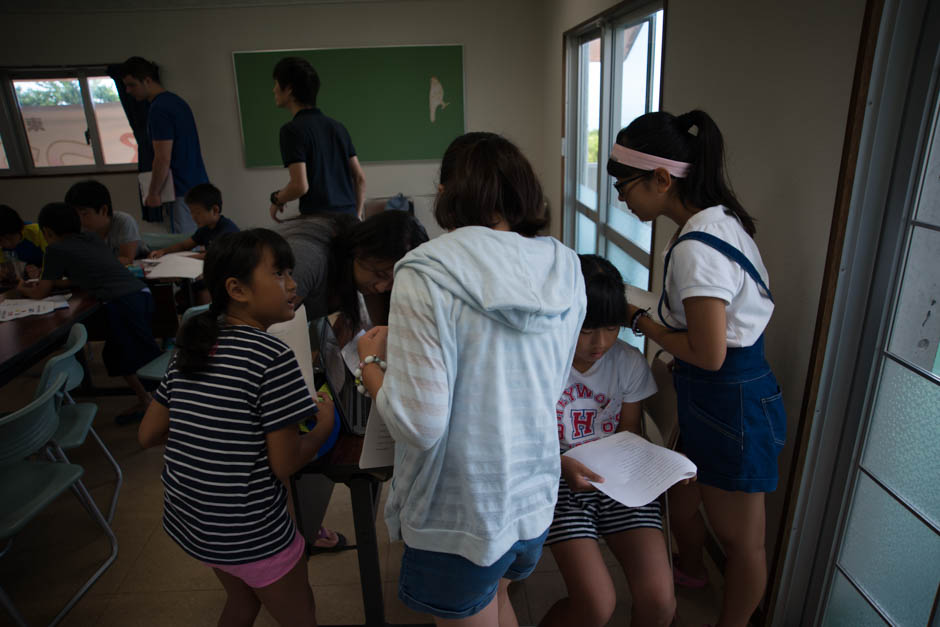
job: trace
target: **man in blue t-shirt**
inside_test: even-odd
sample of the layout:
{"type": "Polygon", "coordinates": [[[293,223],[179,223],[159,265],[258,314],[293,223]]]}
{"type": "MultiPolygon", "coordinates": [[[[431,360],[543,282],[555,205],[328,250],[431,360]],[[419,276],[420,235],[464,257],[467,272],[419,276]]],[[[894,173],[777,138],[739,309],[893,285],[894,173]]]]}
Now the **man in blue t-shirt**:
{"type": "Polygon", "coordinates": [[[128,94],[139,101],[147,100],[149,104],[147,131],[153,146],[154,154],[151,179],[149,189],[143,191],[145,207],[161,207],[161,191],[168,176],[172,176],[175,201],[168,205],[171,221],[171,232],[178,233],[192,232],[195,226],[185,201],[185,196],[189,189],[198,184],[209,182],[202,156],[194,116],[188,104],[179,96],[164,89],[159,80],[159,71],[155,64],[140,57],[132,57],[123,64],[123,81],[128,94]]]}
{"type": "Polygon", "coordinates": [[[281,126],[279,138],[282,160],[289,173],[289,182],[285,187],[270,193],[270,215],[275,221],[287,202],[298,199],[300,214],[346,213],[356,215],[362,220],[365,197],[365,178],[348,131],[340,122],[324,115],[315,105],[321,81],[314,68],[304,59],[297,57],[286,57],[279,61],[273,70],[275,105],[291,112],[292,120],[281,126]]]}

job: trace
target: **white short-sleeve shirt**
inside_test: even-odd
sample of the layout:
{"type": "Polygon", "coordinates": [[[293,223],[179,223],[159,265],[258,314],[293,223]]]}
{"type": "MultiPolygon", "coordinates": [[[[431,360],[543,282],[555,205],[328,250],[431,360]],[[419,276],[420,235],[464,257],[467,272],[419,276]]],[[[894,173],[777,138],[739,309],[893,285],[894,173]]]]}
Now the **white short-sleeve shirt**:
{"type": "MultiPolygon", "coordinates": [[[[702,296],[717,298],[726,303],[726,337],[728,347],[748,347],[756,342],[768,324],[774,307],[773,303],[741,266],[717,250],[701,242],[685,240],[674,247],[666,275],[666,293],[669,306],[663,305],[663,314],[670,325],[681,328],[687,328],[686,317],[682,300],[702,296]]],[[[765,284],[770,287],[769,277],[756,244],[736,218],[725,212],[724,206],[714,206],[694,214],[680,230],[677,238],[691,231],[699,231],[713,235],[735,247],[747,257],[757,270],[765,284]]]]}
{"type": "Polygon", "coordinates": [[[620,423],[621,405],[625,403],[641,401],[656,393],[657,387],[646,359],[636,348],[621,343],[617,343],[583,374],[572,366],[567,379],[566,387],[556,405],[556,413],[561,451],[613,434],[620,423]]]}

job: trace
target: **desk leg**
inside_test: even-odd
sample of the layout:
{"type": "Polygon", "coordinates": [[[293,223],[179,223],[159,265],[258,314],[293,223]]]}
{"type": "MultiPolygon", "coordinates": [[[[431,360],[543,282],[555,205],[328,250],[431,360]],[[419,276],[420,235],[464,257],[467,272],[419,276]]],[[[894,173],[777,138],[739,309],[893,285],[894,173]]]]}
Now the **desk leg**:
{"type": "Polygon", "coordinates": [[[351,493],[356,539],[366,627],[385,627],[385,621],[381,569],[375,524],[378,496],[381,486],[379,480],[363,477],[354,477],[348,483],[351,493]]]}

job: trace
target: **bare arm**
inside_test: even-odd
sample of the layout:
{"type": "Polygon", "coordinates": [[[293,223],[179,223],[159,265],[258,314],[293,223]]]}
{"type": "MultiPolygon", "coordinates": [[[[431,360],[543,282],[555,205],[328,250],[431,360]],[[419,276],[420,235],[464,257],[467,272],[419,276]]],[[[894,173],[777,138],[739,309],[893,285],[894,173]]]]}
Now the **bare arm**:
{"type": "Polygon", "coordinates": [[[169,174],[173,140],[156,140],[152,142],[154,153],[154,157],[152,165],[152,176],[149,189],[144,204],[147,206],[158,206],[161,204],[160,193],[169,174]]]}
{"type": "Polygon", "coordinates": [[[287,185],[279,191],[277,195],[279,203],[282,205],[297,199],[306,194],[309,189],[305,162],[295,162],[288,165],[289,181],[287,185]]]}
{"type": "Polygon", "coordinates": [[[169,431],[169,412],[167,407],[154,400],[149,406],[142,420],[138,430],[138,440],[142,448],[148,448],[166,443],[169,431]]]}
{"type": "MultiPolygon", "coordinates": [[[[683,300],[688,326],[688,331],[673,331],[655,322],[651,318],[641,317],[638,324],[639,330],[674,356],[679,359],[706,370],[714,371],[720,369],[725,359],[727,349],[726,328],[726,303],[720,299],[711,297],[694,297],[683,300]]],[[[630,305],[629,312],[631,319],[636,308],[630,305]]]]}
{"type": "Polygon", "coordinates": [[[641,435],[642,406],[641,402],[626,402],[622,404],[620,416],[620,421],[618,426],[616,432],[628,431],[637,435],[641,435]]]}
{"type": "Polygon", "coordinates": [[[327,399],[318,402],[317,423],[313,430],[305,434],[301,434],[297,426],[292,425],[266,434],[269,464],[274,474],[283,481],[287,480],[313,458],[332,433],[334,418],[334,410],[333,403],[327,399]]]}
{"type": "Polygon", "coordinates": [[[155,259],[171,253],[180,252],[193,249],[197,246],[196,242],[190,237],[185,240],[162,249],[156,250],[151,253],[150,257],[155,259]]]}
{"type": "Polygon", "coordinates": [[[356,195],[356,213],[361,221],[364,217],[364,211],[366,183],[364,172],[358,160],[357,156],[352,156],[349,160],[350,169],[353,185],[356,195]]]}
{"type": "Polygon", "coordinates": [[[55,281],[51,280],[39,280],[35,285],[27,285],[24,281],[20,280],[17,289],[20,293],[30,299],[40,299],[44,298],[50,294],[54,287],[55,281]]]}
{"type": "Polygon", "coordinates": [[[136,241],[126,242],[120,245],[117,255],[118,260],[124,265],[129,265],[133,263],[135,257],[141,240],[134,240],[136,241]]]}

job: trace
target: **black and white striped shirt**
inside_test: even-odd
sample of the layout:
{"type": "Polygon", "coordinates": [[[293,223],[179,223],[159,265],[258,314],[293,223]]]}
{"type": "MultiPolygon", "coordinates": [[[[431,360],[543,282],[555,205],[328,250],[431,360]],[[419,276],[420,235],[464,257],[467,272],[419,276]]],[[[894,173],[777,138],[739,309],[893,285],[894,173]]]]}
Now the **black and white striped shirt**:
{"type": "Polygon", "coordinates": [[[317,411],[292,350],[283,341],[250,326],[223,327],[206,371],[191,376],[181,373],[173,360],[155,395],[155,400],[169,409],[169,434],[162,477],[165,489],[164,529],[189,554],[202,561],[215,564],[242,564],[265,559],[288,547],[296,532],[287,508],[287,492],[270,468],[264,434],[287,427],[313,415],[317,411]]]}

